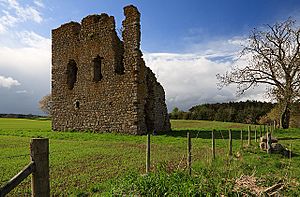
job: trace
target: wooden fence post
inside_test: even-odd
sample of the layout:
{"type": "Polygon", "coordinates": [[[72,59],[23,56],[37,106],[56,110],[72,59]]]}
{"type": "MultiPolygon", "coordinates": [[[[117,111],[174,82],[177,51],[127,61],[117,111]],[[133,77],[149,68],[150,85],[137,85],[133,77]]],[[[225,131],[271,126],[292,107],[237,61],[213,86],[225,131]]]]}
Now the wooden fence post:
{"type": "Polygon", "coordinates": [[[268,128],[267,130],[267,152],[268,154],[271,153],[271,138],[272,140],[271,135],[271,131],[270,133],[268,128]]]}
{"type": "Polygon", "coordinates": [[[212,158],[215,159],[215,136],[214,135],[215,129],[213,129],[212,132],[212,158]]]}
{"type": "Polygon", "coordinates": [[[260,139],[262,136],[262,125],[260,125],[260,139]]]}
{"type": "Polygon", "coordinates": [[[274,120],[274,129],[273,127],[274,131],[273,129],[274,132],[276,128],[276,120],[274,120]]]}
{"type": "Polygon", "coordinates": [[[251,126],[248,126],[248,146],[252,145],[251,144],[251,126]]]}
{"type": "Polygon", "coordinates": [[[147,175],[150,171],[150,134],[147,134],[147,140],[146,155],[146,173],[147,175]]]}
{"type": "Polygon", "coordinates": [[[32,197],[38,197],[42,196],[49,197],[50,195],[49,171],[49,139],[45,138],[33,138],[32,140],[31,138],[30,149],[30,153],[31,159],[35,164],[35,169],[32,174],[31,186],[32,190],[32,197]]]}
{"type": "Polygon", "coordinates": [[[289,157],[290,161],[292,157],[292,143],[290,143],[290,148],[289,157]]]}
{"type": "Polygon", "coordinates": [[[229,129],[229,155],[231,158],[232,154],[232,131],[233,130],[229,129]]]}
{"type": "Polygon", "coordinates": [[[269,149],[268,151],[269,147],[268,147],[269,141],[268,134],[268,130],[267,128],[266,135],[266,147],[267,153],[269,153],[269,149]]]}
{"type": "Polygon", "coordinates": [[[257,127],[255,125],[255,142],[257,142],[257,127]]]}
{"type": "Polygon", "coordinates": [[[240,135],[241,139],[241,149],[243,149],[243,130],[241,130],[241,135],[240,133],[241,137],[240,135]]]}
{"type": "Polygon", "coordinates": [[[191,137],[189,132],[187,132],[187,162],[188,174],[191,175],[191,161],[192,163],[191,156],[191,145],[192,147],[191,142],[191,137]]]}

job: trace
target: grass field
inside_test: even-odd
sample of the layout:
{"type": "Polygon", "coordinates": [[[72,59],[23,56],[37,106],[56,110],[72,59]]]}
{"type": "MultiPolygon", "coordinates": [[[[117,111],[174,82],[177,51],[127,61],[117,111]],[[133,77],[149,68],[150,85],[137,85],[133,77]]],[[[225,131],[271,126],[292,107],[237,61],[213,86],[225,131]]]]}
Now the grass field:
{"type": "MultiPolygon", "coordinates": [[[[174,196],[174,194],[185,196],[190,195],[200,195],[204,193],[208,195],[225,194],[229,195],[233,192],[252,192],[241,188],[233,190],[236,185],[236,180],[243,175],[256,179],[257,188],[267,188],[279,182],[284,183],[284,187],[279,191],[281,195],[290,196],[300,195],[300,129],[276,130],[275,135],[283,145],[289,147],[291,143],[295,155],[292,159],[286,158],[278,154],[269,155],[259,150],[258,143],[253,142],[252,146],[241,150],[240,135],[240,129],[246,130],[248,125],[233,123],[202,121],[176,120],[171,122],[173,131],[171,132],[151,137],[151,169],[154,173],[147,176],[141,176],[145,171],[145,148],[146,136],[134,136],[104,133],[104,134],[68,132],[51,132],[50,120],[3,119],[0,122],[0,185],[2,185],[22,169],[29,161],[29,148],[30,138],[37,137],[48,137],[50,141],[50,162],[51,196],[86,196],[143,195],[153,196],[158,195],[174,196]],[[184,171],[186,164],[186,131],[192,133],[192,159],[193,177],[188,177],[184,171]],[[211,143],[211,129],[217,129],[216,143],[217,151],[217,158],[212,162],[210,149],[211,143]],[[236,156],[230,161],[227,156],[228,144],[228,129],[233,129],[233,151],[236,156]]],[[[30,178],[28,178],[11,192],[10,196],[30,196],[30,178]]]]}

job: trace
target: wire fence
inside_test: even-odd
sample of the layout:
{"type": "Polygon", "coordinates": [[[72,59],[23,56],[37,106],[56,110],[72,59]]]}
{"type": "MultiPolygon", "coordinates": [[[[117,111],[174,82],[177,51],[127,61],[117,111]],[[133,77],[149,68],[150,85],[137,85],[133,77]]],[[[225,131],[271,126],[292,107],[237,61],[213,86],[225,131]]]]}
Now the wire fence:
{"type": "MultiPolygon", "coordinates": [[[[100,144],[96,141],[91,144],[87,142],[77,143],[72,143],[73,146],[68,147],[64,146],[61,147],[57,146],[50,148],[50,175],[53,180],[52,186],[61,189],[65,185],[63,184],[77,186],[83,176],[87,180],[84,187],[88,187],[88,182],[103,181],[122,174],[129,169],[138,169],[142,174],[146,172],[145,158],[147,145],[146,141],[146,137],[142,136],[145,140],[137,142],[122,142],[114,143],[104,142],[100,144]],[[68,183],[65,181],[71,181],[74,183],[68,183]],[[79,177],[74,177],[75,175],[79,177]]],[[[151,136],[150,146],[151,146],[149,172],[155,171],[159,163],[165,163],[167,168],[171,171],[178,170],[185,170],[190,168],[191,173],[195,173],[192,163],[201,161],[208,164],[212,162],[213,158],[211,151],[211,139],[206,136],[206,140],[204,144],[202,133],[206,131],[198,131],[193,133],[191,141],[191,163],[188,167],[187,141],[183,142],[183,138],[170,138],[168,143],[161,143],[161,136],[151,136]]],[[[229,131],[217,130],[216,133],[216,157],[228,158],[228,152],[230,145],[228,141],[229,135],[229,131]]],[[[30,154],[16,154],[18,155],[0,156],[0,160],[14,159],[30,157],[30,154]]],[[[238,138],[239,132],[234,130],[234,143],[243,144],[238,138]]],[[[29,188],[30,182],[26,181],[21,189],[29,188]]],[[[251,132],[251,139],[259,136],[251,132]]],[[[234,151],[240,150],[239,146],[235,145],[234,151]]],[[[4,175],[0,173],[0,177],[3,183],[4,175]]],[[[246,139],[245,131],[242,140],[246,139]]]]}

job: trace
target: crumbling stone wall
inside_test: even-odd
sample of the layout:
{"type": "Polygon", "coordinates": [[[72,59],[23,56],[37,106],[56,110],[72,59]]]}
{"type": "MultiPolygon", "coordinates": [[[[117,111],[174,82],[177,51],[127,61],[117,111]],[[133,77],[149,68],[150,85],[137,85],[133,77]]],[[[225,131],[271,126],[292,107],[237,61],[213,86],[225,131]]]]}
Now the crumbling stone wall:
{"type": "Polygon", "coordinates": [[[99,132],[115,132],[135,134],[143,134],[147,132],[158,131],[170,131],[170,125],[165,102],[165,94],[162,86],[158,83],[156,78],[152,71],[145,65],[140,48],[140,14],[135,6],[128,6],[124,8],[125,19],[123,22],[122,41],[118,38],[115,28],[115,22],[114,17],[106,14],[86,16],[80,23],[72,22],[63,25],[56,29],[52,30],[52,98],[53,102],[52,121],[52,129],[61,131],[68,130],[91,130],[99,132]]]}

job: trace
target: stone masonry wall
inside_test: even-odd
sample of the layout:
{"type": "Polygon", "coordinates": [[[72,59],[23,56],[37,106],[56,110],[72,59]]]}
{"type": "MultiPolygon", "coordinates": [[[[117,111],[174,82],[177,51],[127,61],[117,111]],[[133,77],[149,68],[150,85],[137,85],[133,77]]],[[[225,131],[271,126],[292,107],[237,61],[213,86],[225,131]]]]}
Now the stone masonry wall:
{"type": "Polygon", "coordinates": [[[118,37],[115,29],[115,22],[114,17],[106,14],[86,16],[80,23],[74,22],[67,23],[56,29],[52,30],[52,98],[53,102],[52,121],[52,129],[60,131],[71,130],[92,130],[98,132],[114,132],[134,134],[143,134],[147,132],[158,131],[170,131],[170,125],[165,102],[165,94],[163,88],[157,81],[155,76],[151,70],[145,65],[140,48],[140,14],[135,6],[128,6],[124,8],[125,19],[123,22],[122,42],[118,37]]]}

